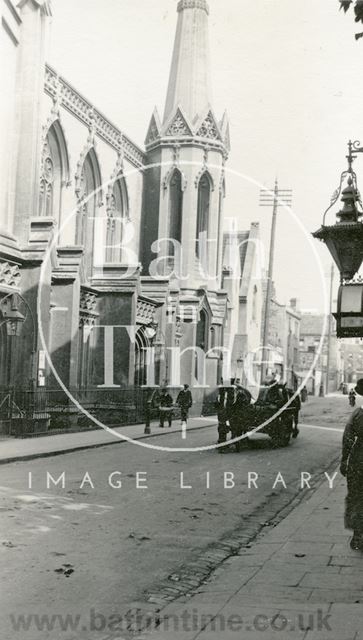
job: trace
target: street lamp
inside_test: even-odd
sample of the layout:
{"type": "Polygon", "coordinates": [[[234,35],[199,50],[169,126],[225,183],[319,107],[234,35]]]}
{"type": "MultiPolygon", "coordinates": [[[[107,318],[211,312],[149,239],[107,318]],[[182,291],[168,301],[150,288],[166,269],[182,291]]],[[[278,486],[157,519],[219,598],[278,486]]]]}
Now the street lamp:
{"type": "Polygon", "coordinates": [[[7,336],[20,336],[22,327],[25,320],[25,316],[19,311],[19,305],[20,299],[18,294],[16,293],[7,296],[1,300],[1,309],[4,321],[0,324],[6,323],[7,336]]]}
{"type": "Polygon", "coordinates": [[[341,284],[338,294],[338,304],[337,313],[333,314],[337,321],[337,337],[363,337],[363,308],[362,301],[363,283],[350,282],[361,267],[363,259],[363,224],[361,220],[363,213],[363,209],[360,194],[358,190],[356,173],[352,170],[352,165],[357,153],[363,153],[363,148],[358,140],[354,142],[348,141],[348,169],[342,172],[340,180],[340,185],[332,202],[324,214],[322,227],[311,235],[325,243],[339,270],[341,279],[341,284]],[[340,196],[344,206],[336,213],[338,220],[334,225],[325,225],[326,215],[335,204],[340,196]],[[347,183],[346,187],[342,189],[345,179],[347,183]]]}
{"type": "Polygon", "coordinates": [[[146,401],[144,434],[151,434],[151,419],[153,404],[155,397],[155,375],[160,384],[161,373],[160,372],[160,363],[163,353],[166,360],[166,369],[165,373],[166,379],[165,385],[167,382],[168,371],[167,364],[167,359],[165,353],[165,337],[157,323],[153,323],[148,327],[146,329],[146,333],[151,345],[151,366],[153,367],[152,374],[152,384],[148,387],[148,391],[146,401]],[[157,366],[157,372],[156,369],[156,364],[157,366]]]}
{"type": "MultiPolygon", "coordinates": [[[[34,371],[35,357],[37,346],[37,336],[35,320],[31,307],[24,297],[19,292],[10,292],[0,300],[0,310],[3,318],[0,324],[1,325],[5,324],[7,334],[10,338],[14,336],[20,336],[24,324],[27,318],[28,312],[32,322],[33,334],[31,360],[31,374],[30,379],[32,386],[34,383],[34,371]],[[27,310],[26,315],[23,315],[20,310],[20,301],[24,304],[27,310]]],[[[10,358],[9,360],[9,367],[10,365],[10,358]]]]}
{"type": "Polygon", "coordinates": [[[362,153],[363,149],[358,141],[352,143],[351,140],[348,144],[348,169],[341,174],[340,185],[336,197],[325,212],[321,228],[312,235],[326,244],[340,272],[342,280],[351,280],[362,264],[363,256],[363,225],[360,219],[363,214],[362,204],[357,185],[357,177],[351,165],[356,157],[353,153],[362,153]],[[344,207],[336,214],[338,221],[334,225],[326,226],[325,221],[327,213],[336,203],[340,195],[344,207]],[[347,186],[342,190],[343,183],[347,177],[347,186]]]}

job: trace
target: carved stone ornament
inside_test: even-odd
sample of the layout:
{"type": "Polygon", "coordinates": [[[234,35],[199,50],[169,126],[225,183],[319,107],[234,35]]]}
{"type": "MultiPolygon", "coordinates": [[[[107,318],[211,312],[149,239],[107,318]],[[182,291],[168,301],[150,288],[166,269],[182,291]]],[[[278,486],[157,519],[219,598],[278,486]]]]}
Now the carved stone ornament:
{"type": "Polygon", "coordinates": [[[175,161],[174,163],[163,179],[163,186],[164,192],[168,189],[170,182],[175,170],[179,171],[181,175],[181,188],[183,192],[186,190],[187,186],[187,179],[185,175],[181,170],[179,166],[175,161]]]}
{"type": "Polygon", "coordinates": [[[96,318],[95,316],[85,315],[81,313],[80,315],[79,322],[79,328],[83,330],[83,342],[86,344],[91,334],[92,330],[96,323],[96,318]]]}
{"type": "Polygon", "coordinates": [[[16,287],[19,285],[21,278],[21,274],[20,269],[18,265],[7,262],[2,262],[1,260],[0,265],[0,285],[12,286],[16,287]]]}
{"type": "Polygon", "coordinates": [[[207,174],[210,183],[211,191],[214,191],[215,187],[215,185],[212,177],[206,165],[204,164],[201,169],[196,176],[194,183],[195,184],[195,188],[199,188],[199,183],[201,179],[204,174],[207,174]]]}
{"type": "Polygon", "coordinates": [[[219,141],[220,137],[215,121],[211,112],[210,112],[200,127],[197,132],[197,136],[211,139],[219,141]]]}
{"type": "Polygon", "coordinates": [[[95,320],[96,320],[95,316],[87,315],[86,315],[82,313],[80,315],[79,323],[79,327],[93,327],[95,324],[95,320]]]}
{"type": "Polygon", "coordinates": [[[95,324],[99,314],[96,312],[97,300],[97,294],[91,291],[81,289],[80,296],[79,327],[83,329],[83,336],[84,342],[86,342],[95,324]]]}
{"type": "Polygon", "coordinates": [[[42,150],[40,184],[39,186],[40,206],[40,216],[51,216],[52,214],[53,185],[54,179],[54,168],[49,145],[47,139],[45,139],[42,150]]]}
{"type": "Polygon", "coordinates": [[[166,136],[175,137],[188,136],[192,135],[191,131],[179,110],[168,128],[166,132],[166,136]]]}
{"type": "Polygon", "coordinates": [[[155,318],[155,307],[150,303],[145,300],[139,299],[137,302],[137,323],[142,324],[149,324],[154,322],[155,318]]]}
{"type": "Polygon", "coordinates": [[[180,343],[181,339],[183,336],[182,324],[180,320],[177,320],[175,330],[175,344],[176,346],[180,346],[180,343]]]}
{"type": "Polygon", "coordinates": [[[87,142],[90,147],[94,146],[95,142],[95,138],[97,130],[95,113],[94,106],[90,108],[88,116],[89,122],[88,132],[89,131],[88,135],[87,142]]]}
{"type": "MultiPolygon", "coordinates": [[[[112,147],[118,151],[120,148],[120,143],[121,131],[92,106],[90,102],[74,89],[65,79],[61,77],[47,64],[45,76],[45,90],[52,98],[57,100],[59,106],[64,107],[83,122],[89,129],[93,128],[93,133],[98,135],[112,147]]],[[[126,158],[134,167],[141,168],[145,163],[145,156],[142,150],[124,134],[122,143],[126,158]]]]}
{"type": "Polygon", "coordinates": [[[90,291],[82,290],[80,296],[80,308],[81,312],[95,312],[96,307],[97,303],[97,295],[94,293],[90,291]]]}

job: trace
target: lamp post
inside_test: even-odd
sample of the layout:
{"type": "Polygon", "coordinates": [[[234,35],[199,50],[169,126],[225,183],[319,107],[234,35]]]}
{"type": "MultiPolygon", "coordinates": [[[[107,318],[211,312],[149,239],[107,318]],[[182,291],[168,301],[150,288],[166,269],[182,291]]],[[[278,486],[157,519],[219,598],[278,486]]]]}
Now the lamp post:
{"type": "Polygon", "coordinates": [[[160,364],[163,354],[165,361],[165,384],[168,384],[168,364],[167,355],[165,347],[165,337],[163,333],[156,323],[153,323],[150,327],[150,335],[152,354],[150,363],[153,368],[152,377],[152,384],[149,388],[146,400],[146,409],[144,433],[149,435],[151,432],[151,414],[155,391],[155,378],[161,384],[161,375],[160,364]]]}
{"type": "Polygon", "coordinates": [[[1,326],[5,324],[8,338],[7,365],[7,371],[6,371],[8,390],[8,403],[9,411],[8,416],[11,425],[10,430],[12,434],[13,418],[14,396],[14,386],[12,373],[14,344],[13,340],[15,336],[20,336],[23,327],[28,315],[32,320],[33,336],[31,358],[30,385],[32,391],[34,391],[34,372],[35,356],[37,345],[37,334],[34,316],[31,308],[26,300],[17,292],[10,292],[0,300],[0,310],[2,317],[1,326]],[[27,310],[25,316],[20,310],[20,301],[24,304],[27,310]]]}
{"type": "MultiPolygon", "coordinates": [[[[17,292],[10,292],[0,300],[0,309],[3,319],[0,325],[1,327],[4,323],[6,326],[7,335],[10,339],[10,349],[12,352],[12,338],[15,336],[20,336],[24,324],[27,318],[27,314],[23,315],[20,310],[20,301],[24,304],[30,317],[32,322],[33,334],[31,358],[31,372],[30,379],[32,390],[34,386],[34,362],[37,344],[37,335],[34,315],[29,304],[23,296],[17,292]]],[[[11,385],[11,367],[12,357],[8,357],[8,381],[10,387],[11,385]]]]}
{"type": "Polygon", "coordinates": [[[311,235],[325,243],[339,270],[341,282],[338,294],[338,304],[337,313],[333,314],[337,321],[337,337],[363,337],[363,280],[351,281],[360,269],[363,259],[363,224],[361,220],[363,213],[362,203],[357,184],[357,177],[352,167],[357,153],[363,153],[363,148],[358,140],[354,142],[348,141],[348,169],[341,173],[340,184],[335,197],[325,212],[322,225],[319,230],[311,235]],[[340,196],[344,206],[336,213],[337,221],[334,225],[325,225],[326,215],[336,203],[340,196]],[[343,190],[345,180],[347,184],[343,190]]]}
{"type": "Polygon", "coordinates": [[[334,267],[333,262],[331,266],[330,277],[330,283],[329,306],[329,314],[328,325],[327,348],[327,353],[326,376],[326,393],[329,393],[330,366],[331,354],[331,347],[332,325],[332,311],[333,291],[334,271],[334,267]]]}

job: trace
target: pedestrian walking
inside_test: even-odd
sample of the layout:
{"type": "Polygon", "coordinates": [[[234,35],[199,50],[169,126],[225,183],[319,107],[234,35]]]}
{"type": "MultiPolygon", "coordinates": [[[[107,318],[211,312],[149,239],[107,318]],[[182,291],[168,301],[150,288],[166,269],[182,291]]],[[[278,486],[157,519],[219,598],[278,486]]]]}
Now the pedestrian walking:
{"type": "Polygon", "coordinates": [[[188,384],[184,384],[183,389],[179,392],[176,403],[180,407],[181,413],[181,421],[182,427],[186,427],[189,411],[193,403],[192,399],[192,395],[188,384]]]}
{"type": "MultiPolygon", "coordinates": [[[[347,478],[347,493],[345,505],[345,527],[353,531],[353,536],[350,543],[351,548],[357,550],[363,550],[363,502],[362,498],[363,494],[363,407],[359,406],[352,413],[346,425],[343,437],[342,450],[342,458],[340,468],[341,474],[347,478]]],[[[354,390],[358,396],[363,396],[363,379],[359,379],[354,390]]]]}
{"type": "Polygon", "coordinates": [[[356,394],[353,388],[349,392],[349,404],[354,407],[356,402],[356,394]]]}
{"type": "Polygon", "coordinates": [[[159,427],[164,429],[164,423],[166,419],[170,428],[172,425],[172,417],[173,413],[172,411],[173,401],[171,395],[168,393],[166,388],[162,388],[161,395],[159,401],[159,427]]]}
{"type": "MultiPolygon", "coordinates": [[[[289,406],[291,408],[293,417],[293,424],[292,437],[297,438],[299,431],[298,427],[299,417],[299,413],[301,409],[301,403],[300,394],[297,394],[291,402],[289,406]]],[[[296,393],[290,388],[287,389],[289,397],[292,398],[296,393]]]]}
{"type": "Polygon", "coordinates": [[[306,402],[308,397],[308,394],[306,385],[302,388],[301,393],[301,400],[302,402],[306,402]]]}
{"type": "MultiPolygon", "coordinates": [[[[250,392],[246,389],[239,385],[236,385],[236,390],[234,400],[229,410],[229,423],[231,427],[231,438],[234,439],[241,438],[242,435],[247,432],[252,422],[251,401],[252,397],[250,392]]],[[[242,448],[242,438],[235,443],[235,448],[238,453],[242,448]]]]}
{"type": "Polygon", "coordinates": [[[225,387],[221,386],[219,390],[217,398],[215,403],[215,407],[217,412],[218,426],[218,440],[217,444],[225,443],[227,439],[227,435],[230,430],[230,426],[227,423],[228,419],[226,403],[227,395],[227,390],[225,387]]]}

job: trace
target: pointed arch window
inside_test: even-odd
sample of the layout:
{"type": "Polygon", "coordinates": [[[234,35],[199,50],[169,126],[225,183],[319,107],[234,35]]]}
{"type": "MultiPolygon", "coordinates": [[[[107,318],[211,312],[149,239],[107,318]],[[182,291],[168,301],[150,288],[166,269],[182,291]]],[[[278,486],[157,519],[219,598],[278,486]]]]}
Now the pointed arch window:
{"type": "Polygon", "coordinates": [[[197,217],[195,254],[199,259],[201,256],[201,242],[208,237],[211,190],[211,184],[207,173],[204,173],[200,179],[198,187],[197,217]]]}
{"type": "Polygon", "coordinates": [[[45,139],[42,152],[39,200],[39,216],[54,217],[59,225],[61,220],[62,202],[62,194],[63,188],[69,180],[69,163],[67,150],[63,132],[60,123],[57,121],[50,126],[45,139]]]}
{"type": "Polygon", "coordinates": [[[87,154],[84,160],[79,180],[78,195],[80,205],[78,211],[76,230],[76,243],[84,247],[85,253],[85,258],[86,276],[90,276],[92,272],[92,267],[94,243],[94,220],[97,215],[101,202],[100,203],[99,189],[102,183],[99,167],[96,155],[92,148],[87,154]]]}
{"type": "Polygon", "coordinates": [[[111,193],[108,200],[107,217],[106,244],[106,253],[105,258],[106,262],[122,262],[122,243],[124,235],[126,222],[129,220],[129,207],[128,196],[125,179],[123,178],[118,178],[113,185],[111,193]]]}
{"type": "Polygon", "coordinates": [[[218,274],[220,271],[220,262],[223,240],[223,203],[226,193],[225,183],[225,179],[223,178],[220,189],[219,193],[218,216],[217,242],[217,252],[216,273],[218,274]]]}
{"type": "Polygon", "coordinates": [[[205,351],[208,351],[209,345],[208,334],[209,336],[208,319],[207,313],[203,308],[200,312],[199,320],[197,325],[196,338],[196,346],[205,351]]]}
{"type": "Polygon", "coordinates": [[[135,335],[135,363],[134,384],[138,387],[147,385],[147,373],[148,361],[147,354],[148,350],[151,346],[144,327],[140,327],[135,335]]]}
{"type": "MultiPolygon", "coordinates": [[[[175,240],[180,243],[182,239],[182,218],[183,200],[182,177],[181,172],[177,169],[175,169],[171,177],[169,184],[169,213],[168,234],[168,238],[175,240]]],[[[174,253],[174,245],[170,245],[170,250],[173,255],[174,253]]]]}

